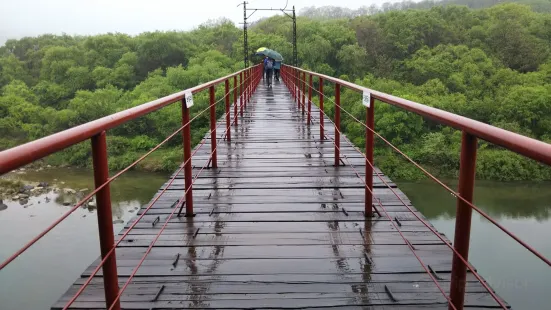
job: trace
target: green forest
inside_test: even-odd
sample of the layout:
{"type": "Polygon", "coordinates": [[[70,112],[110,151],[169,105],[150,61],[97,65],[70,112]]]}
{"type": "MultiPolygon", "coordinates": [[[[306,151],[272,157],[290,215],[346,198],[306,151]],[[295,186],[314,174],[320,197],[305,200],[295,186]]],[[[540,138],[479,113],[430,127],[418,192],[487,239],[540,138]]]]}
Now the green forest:
{"type": "MultiPolygon", "coordinates": [[[[371,11],[348,14],[326,14],[322,12],[347,10],[338,8],[305,9],[297,20],[299,66],[354,82],[378,90],[468,117],[551,143],[551,12],[551,1],[516,1],[524,4],[495,1],[446,0],[441,3],[426,0],[413,6],[408,1],[393,7],[383,6],[371,11]]],[[[221,19],[207,22],[190,31],[150,32],[134,36],[119,33],[90,36],[47,35],[7,41],[0,49],[0,150],[33,140],[222,76],[243,68],[243,31],[229,20],[221,19]]],[[[458,167],[461,133],[382,103],[376,103],[376,130],[416,160],[441,176],[456,176],[458,167]]],[[[181,126],[180,104],[176,104],[109,131],[110,169],[117,170],[129,164],[181,126]]],[[[512,153],[481,141],[478,155],[477,176],[481,179],[504,180],[551,180],[551,169],[512,153]]],[[[252,48],[267,46],[292,59],[292,20],[285,16],[276,16],[255,22],[249,30],[249,43],[252,48]]],[[[418,179],[422,174],[378,140],[375,163],[386,173],[397,179],[418,179]]],[[[175,138],[137,167],[144,170],[167,171],[176,168],[182,157],[181,138],[175,138]]],[[[48,164],[59,165],[90,166],[90,143],[82,143],[45,159],[48,164]]],[[[344,90],[342,96],[343,107],[361,119],[366,119],[359,94],[344,90]]],[[[357,146],[364,147],[364,128],[343,115],[343,130],[357,146]]],[[[209,121],[205,115],[192,124],[193,143],[198,143],[207,131],[209,121]]],[[[207,95],[206,91],[195,98],[194,114],[207,106],[207,95]]],[[[223,97],[222,85],[217,88],[217,100],[223,97]]],[[[326,94],[332,97],[334,88],[326,85],[326,94]]],[[[325,100],[329,114],[334,112],[329,100],[325,100]]]]}

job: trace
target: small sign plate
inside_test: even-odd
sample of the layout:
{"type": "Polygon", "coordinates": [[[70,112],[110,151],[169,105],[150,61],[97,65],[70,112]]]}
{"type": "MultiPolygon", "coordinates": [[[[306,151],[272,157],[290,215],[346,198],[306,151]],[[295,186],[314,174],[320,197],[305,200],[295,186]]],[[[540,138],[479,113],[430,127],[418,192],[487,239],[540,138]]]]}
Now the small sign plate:
{"type": "Polygon", "coordinates": [[[193,95],[191,91],[188,91],[184,93],[185,97],[186,106],[187,108],[191,108],[193,105],[194,104],[193,99],[193,95]]]}
{"type": "Polygon", "coordinates": [[[371,94],[369,92],[365,91],[363,93],[362,100],[362,104],[367,107],[370,108],[371,94]]]}

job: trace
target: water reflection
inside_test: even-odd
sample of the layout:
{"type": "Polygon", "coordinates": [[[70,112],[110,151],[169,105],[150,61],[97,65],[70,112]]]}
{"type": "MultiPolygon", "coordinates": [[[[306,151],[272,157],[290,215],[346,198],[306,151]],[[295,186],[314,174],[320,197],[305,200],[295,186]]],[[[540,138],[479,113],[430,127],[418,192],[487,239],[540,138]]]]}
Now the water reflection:
{"type": "MultiPolygon", "coordinates": [[[[0,272],[0,297],[2,310],[43,309],[54,303],[66,290],[90,263],[100,255],[97,223],[95,209],[78,208],[74,213],[6,268],[0,272]],[[33,292],[33,297],[28,299],[28,292],[33,292]]],[[[0,234],[5,237],[0,239],[0,261],[6,258],[30,240],[72,207],[60,204],[59,193],[50,192],[42,195],[29,197],[27,204],[21,205],[19,201],[3,200],[8,208],[0,213],[0,234]]],[[[124,222],[133,217],[140,206],[150,200],[154,193],[166,180],[167,175],[135,172],[129,172],[114,182],[111,188],[113,212],[113,217],[118,224],[114,225],[116,233],[124,227],[124,222]]],[[[30,182],[44,182],[76,190],[93,188],[92,171],[76,169],[49,169],[37,172],[27,170],[25,174],[16,175],[15,178],[30,182]]]]}
{"type": "MultiPolygon", "coordinates": [[[[551,216],[551,183],[506,183],[482,181],[478,181],[476,185],[474,198],[475,205],[480,207],[491,216],[498,220],[503,217],[519,219],[535,218],[539,221],[548,220],[551,216]]],[[[430,181],[425,181],[416,183],[404,182],[398,182],[400,188],[411,200],[417,209],[423,213],[427,218],[432,219],[443,217],[448,218],[455,218],[455,208],[456,198],[435,183],[430,181]]],[[[457,189],[457,182],[445,182],[453,189],[457,189]]]]}
{"type": "MultiPolygon", "coordinates": [[[[473,211],[469,259],[498,293],[502,297],[515,309],[548,309],[551,302],[549,291],[551,269],[487,220],[473,211]]],[[[516,235],[547,257],[551,257],[551,245],[546,237],[551,231],[551,183],[515,183],[477,182],[475,193],[475,204],[516,235]]],[[[456,199],[437,185],[427,181],[428,182],[412,183],[398,182],[399,186],[411,200],[414,206],[426,216],[437,229],[452,240],[454,236],[456,199]]],[[[456,183],[450,182],[452,189],[457,187],[456,183]]]]}

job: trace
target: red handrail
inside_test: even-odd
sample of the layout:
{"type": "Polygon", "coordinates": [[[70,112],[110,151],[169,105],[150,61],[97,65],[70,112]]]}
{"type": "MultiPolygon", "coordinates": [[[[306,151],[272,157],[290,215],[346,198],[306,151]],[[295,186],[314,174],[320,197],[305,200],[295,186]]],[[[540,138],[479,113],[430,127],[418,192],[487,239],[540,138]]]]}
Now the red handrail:
{"type": "Polygon", "coordinates": [[[245,69],[223,77],[164,97],[96,120],[65,130],[31,142],[0,152],[0,175],[4,174],[18,168],[83,141],[89,139],[102,132],[116,127],[162,108],[183,99],[186,92],[190,91],[194,94],[223,82],[248,70],[245,69]]]}
{"type": "MultiPolygon", "coordinates": [[[[6,260],[0,263],[0,270],[4,268],[60,223],[92,196],[96,195],[98,202],[98,220],[102,261],[106,304],[111,308],[120,309],[118,281],[115,252],[115,248],[131,229],[127,231],[115,245],[111,214],[111,206],[109,184],[122,174],[144,159],[177,134],[183,131],[184,162],[178,171],[184,170],[185,178],[185,199],[182,204],[186,204],[186,216],[193,216],[191,170],[191,158],[206,141],[202,142],[200,147],[191,154],[191,147],[190,126],[193,120],[210,110],[211,135],[216,136],[216,111],[215,106],[225,100],[226,120],[226,134],[230,128],[230,108],[229,99],[230,95],[229,80],[233,77],[234,106],[237,110],[237,92],[239,92],[241,111],[243,111],[243,105],[250,101],[250,95],[260,80],[260,66],[258,65],[200,85],[141,105],[46,137],[5,151],[0,152],[0,175],[73,145],[88,139],[92,139],[92,149],[94,166],[95,190],[74,206],[39,234],[6,260]],[[182,101],[182,126],[163,141],[133,163],[110,178],[108,174],[106,135],[106,131],[125,123],[162,108],[178,101],[182,101]],[[189,111],[185,103],[185,97],[188,92],[195,93],[209,88],[210,105],[190,120],[189,111]],[[225,87],[225,94],[220,100],[215,101],[215,86],[222,83],[225,87]],[[236,80],[239,75],[239,87],[236,80]]],[[[212,166],[216,166],[216,140],[211,140],[213,150],[211,157],[212,166]]],[[[152,203],[134,224],[132,229],[154,203],[152,203]]]]}
{"type": "Polygon", "coordinates": [[[366,91],[370,93],[372,97],[383,102],[396,106],[419,115],[433,120],[441,124],[449,126],[466,132],[477,137],[510,150],[521,155],[525,156],[545,164],[551,165],[551,145],[541,141],[518,134],[484,123],[455,114],[408,100],[374,90],[336,78],[306,70],[290,66],[284,66],[293,69],[321,78],[325,81],[332,82],[353,90],[360,92],[366,91]]]}
{"type": "MultiPolygon", "coordinates": [[[[290,66],[284,66],[283,71],[284,80],[298,104],[298,110],[302,109],[303,115],[305,106],[304,95],[307,90],[301,88],[306,85],[308,74],[310,82],[313,76],[319,77],[319,92],[309,83],[309,92],[314,91],[319,94],[320,102],[320,131],[322,135],[319,139],[324,140],[323,117],[328,117],[323,110],[323,81],[335,82],[335,100],[328,98],[335,106],[335,139],[330,138],[335,145],[335,166],[340,165],[340,114],[341,110],[366,129],[366,151],[364,157],[366,161],[365,183],[366,188],[365,215],[370,218],[372,208],[381,216],[372,203],[373,193],[372,176],[374,172],[407,208],[434,233],[438,234],[426,222],[417,215],[412,210],[374,169],[373,158],[373,140],[374,134],[429,177],[457,197],[457,211],[454,247],[446,243],[454,253],[452,267],[449,309],[463,308],[466,276],[467,267],[490,293],[500,306],[505,309],[506,305],[494,294],[468,262],[471,215],[473,209],[531,252],[550,267],[551,261],[493,219],[472,203],[473,197],[476,161],[477,143],[477,138],[481,138],[490,142],[504,147],[519,154],[551,166],[551,145],[486,124],[454,114],[373,90],[336,78],[290,66]],[[446,125],[462,130],[463,134],[462,141],[459,186],[457,193],[451,189],[374,130],[374,119],[375,99],[401,108],[446,125]],[[368,92],[371,96],[370,105],[367,109],[367,119],[365,123],[359,120],[349,112],[343,109],[340,104],[340,92],[341,86],[360,92],[368,92]],[[300,94],[302,90],[302,103],[300,94]]],[[[311,97],[309,93],[308,104],[311,107],[311,97]]],[[[312,115],[308,112],[308,124],[312,115]]],[[[361,178],[358,172],[353,168],[357,176],[361,178]]],[[[442,236],[436,235],[443,241],[442,236]]],[[[341,154],[346,159],[347,155],[341,154]]]]}

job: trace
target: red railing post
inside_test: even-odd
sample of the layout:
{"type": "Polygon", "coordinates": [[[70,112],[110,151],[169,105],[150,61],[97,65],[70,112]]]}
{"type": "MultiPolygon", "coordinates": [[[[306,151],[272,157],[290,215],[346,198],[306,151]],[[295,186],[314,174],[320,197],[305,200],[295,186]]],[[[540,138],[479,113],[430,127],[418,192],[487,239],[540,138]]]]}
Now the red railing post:
{"type": "Polygon", "coordinates": [[[243,116],[243,93],[244,87],[243,82],[244,84],[243,77],[244,75],[242,70],[240,73],[240,113],[242,118],[243,116]]]}
{"type": "Polygon", "coordinates": [[[191,134],[190,113],[190,109],[186,107],[186,102],[185,97],[182,101],[182,123],[183,127],[182,136],[183,141],[184,169],[185,195],[186,213],[186,217],[193,217],[193,203],[192,180],[192,170],[191,147],[191,134]]]}
{"type": "Polygon", "coordinates": [[[300,111],[300,83],[299,85],[300,77],[300,72],[297,68],[296,70],[295,75],[295,85],[296,91],[295,89],[296,99],[297,103],[298,111],[300,111]]]}
{"type": "MultiPolygon", "coordinates": [[[[110,185],[108,184],[96,193],[97,207],[97,218],[98,222],[100,246],[102,259],[109,253],[114,246],[114,236],[110,192],[110,185]]],[[[99,187],[108,181],[109,176],[106,134],[104,130],[100,134],[96,135],[91,138],[92,148],[92,155],[94,171],[94,176],[95,188],[99,187]]],[[[119,291],[116,258],[116,252],[114,248],[112,253],[105,261],[102,267],[103,271],[105,300],[107,308],[111,307],[114,302],[113,309],[120,310],[120,302],[117,298],[119,291]]]]}
{"type": "Polygon", "coordinates": [[[253,73],[253,69],[251,68],[249,69],[248,70],[248,76],[249,78],[248,83],[249,87],[248,88],[249,92],[248,97],[248,102],[250,103],[253,91],[253,89],[252,89],[254,84],[252,83],[254,82],[253,77],[254,77],[253,73]]]}
{"type": "Polygon", "coordinates": [[[233,83],[234,89],[233,87],[234,105],[234,123],[236,127],[238,124],[238,118],[237,99],[237,94],[239,87],[238,89],[237,79],[237,75],[234,75],[233,83]]]}
{"type": "Polygon", "coordinates": [[[297,99],[299,111],[301,110],[301,95],[302,87],[301,80],[302,72],[297,70],[297,99]]]}
{"type": "Polygon", "coordinates": [[[297,69],[292,69],[291,72],[292,75],[290,79],[290,82],[293,89],[293,98],[296,102],[298,100],[297,97],[297,80],[296,76],[297,72],[297,69]]]}
{"type": "Polygon", "coordinates": [[[293,100],[296,100],[296,92],[295,94],[296,89],[295,80],[295,70],[296,69],[293,68],[289,69],[289,82],[288,80],[289,85],[288,85],[290,90],[292,94],[293,100]]]}
{"type": "MultiPolygon", "coordinates": [[[[462,141],[460,159],[460,172],[458,190],[459,195],[467,201],[472,203],[473,199],[474,188],[476,169],[477,141],[477,137],[463,131],[462,134],[462,141]]],[[[457,204],[454,243],[454,247],[459,254],[468,261],[470,234],[471,230],[472,208],[458,197],[457,204]]],[[[452,264],[450,296],[451,301],[456,309],[463,309],[467,267],[458,256],[454,252],[452,264]]],[[[449,304],[449,310],[454,309],[449,304]]]]}
{"type": "Polygon", "coordinates": [[[323,88],[324,80],[320,76],[319,81],[319,98],[320,118],[320,140],[323,141],[325,137],[324,132],[324,97],[323,88]]]}
{"type": "Polygon", "coordinates": [[[366,123],[366,153],[365,178],[367,186],[365,190],[365,216],[371,218],[373,209],[372,205],[373,201],[373,174],[374,160],[373,156],[374,152],[374,117],[375,101],[372,96],[370,99],[370,106],[367,110],[366,123]]]}
{"type": "Polygon", "coordinates": [[[288,77],[288,82],[287,80],[288,87],[290,90],[294,101],[295,100],[296,100],[295,90],[294,79],[294,69],[289,69],[288,72],[289,76],[288,77]]]}
{"type": "Polygon", "coordinates": [[[307,125],[310,125],[311,119],[311,113],[312,95],[312,84],[313,86],[312,76],[313,75],[309,74],[309,79],[308,98],[308,102],[307,121],[307,125]]]}
{"type": "Polygon", "coordinates": [[[340,121],[340,115],[341,111],[340,102],[340,84],[336,83],[335,86],[335,134],[334,132],[335,138],[335,156],[334,161],[335,167],[341,166],[340,165],[340,130],[341,126],[340,121]]]}
{"type": "Polygon", "coordinates": [[[244,109],[246,109],[249,98],[249,72],[247,68],[244,73],[244,109]]]}
{"type": "Polygon", "coordinates": [[[230,127],[231,129],[230,102],[230,93],[229,78],[225,80],[225,103],[226,123],[226,139],[229,143],[231,140],[231,132],[230,127]]]}
{"type": "Polygon", "coordinates": [[[247,92],[248,90],[247,99],[247,104],[248,102],[249,104],[252,93],[252,79],[251,74],[252,76],[250,67],[248,70],[247,68],[247,92]]]}
{"type": "Polygon", "coordinates": [[[215,93],[215,89],[214,85],[209,87],[210,107],[210,119],[211,141],[211,167],[213,168],[217,168],[217,160],[216,137],[216,114],[215,93]]]}
{"type": "MultiPolygon", "coordinates": [[[[287,68],[283,66],[281,68],[281,73],[282,79],[286,87],[290,90],[289,88],[288,81],[287,72],[287,68]]],[[[292,91],[291,94],[292,96],[292,91]]]]}
{"type": "Polygon", "coordinates": [[[302,77],[301,88],[302,86],[302,114],[305,114],[305,107],[306,87],[306,74],[307,73],[303,72],[302,77]]]}

